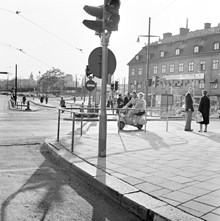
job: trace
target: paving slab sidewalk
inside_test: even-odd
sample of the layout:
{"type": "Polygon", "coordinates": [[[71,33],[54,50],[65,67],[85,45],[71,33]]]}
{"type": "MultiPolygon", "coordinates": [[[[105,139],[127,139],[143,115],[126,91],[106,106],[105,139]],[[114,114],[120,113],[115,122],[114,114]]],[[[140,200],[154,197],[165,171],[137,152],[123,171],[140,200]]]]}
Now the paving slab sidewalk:
{"type": "Polygon", "coordinates": [[[79,125],[76,129],[74,143],[74,154],[70,153],[71,147],[71,133],[61,138],[58,143],[55,138],[48,138],[44,143],[51,153],[60,163],[79,175],[88,182],[108,196],[130,210],[135,213],[144,220],[220,220],[220,150],[219,146],[220,140],[220,121],[216,120],[210,123],[208,133],[200,133],[195,129],[199,129],[199,125],[194,122],[192,124],[195,132],[187,132],[183,131],[184,125],[184,121],[170,121],[168,125],[168,129],[165,121],[149,121],[147,125],[147,131],[138,131],[134,128],[130,127],[126,127],[124,131],[117,133],[117,129],[116,122],[108,122],[107,139],[107,157],[98,157],[98,122],[84,122],[83,133],[81,137],[79,125]]]}

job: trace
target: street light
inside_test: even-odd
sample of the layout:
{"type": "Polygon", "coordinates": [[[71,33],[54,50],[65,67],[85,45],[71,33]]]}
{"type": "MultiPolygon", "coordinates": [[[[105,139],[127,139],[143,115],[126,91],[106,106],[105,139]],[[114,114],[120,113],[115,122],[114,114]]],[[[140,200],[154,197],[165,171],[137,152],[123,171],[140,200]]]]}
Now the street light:
{"type": "Polygon", "coordinates": [[[146,107],[148,104],[148,91],[149,83],[148,85],[149,75],[149,68],[150,52],[150,38],[153,37],[159,37],[161,36],[151,35],[150,34],[151,18],[150,16],[149,19],[148,34],[149,35],[139,35],[137,41],[138,43],[140,39],[140,37],[148,37],[147,53],[147,71],[145,79],[146,95],[146,107]]]}

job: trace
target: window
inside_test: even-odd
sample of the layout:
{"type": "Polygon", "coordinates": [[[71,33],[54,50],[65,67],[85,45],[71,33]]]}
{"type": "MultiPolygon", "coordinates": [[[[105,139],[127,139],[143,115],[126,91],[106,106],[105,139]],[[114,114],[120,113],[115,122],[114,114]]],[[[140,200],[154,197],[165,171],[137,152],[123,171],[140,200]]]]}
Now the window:
{"type": "Polygon", "coordinates": [[[217,70],[218,68],[219,60],[218,59],[214,59],[213,61],[212,68],[213,70],[217,70]]]}
{"type": "Polygon", "coordinates": [[[194,62],[189,62],[189,72],[193,72],[194,70],[194,62]]]}
{"type": "Polygon", "coordinates": [[[153,71],[154,74],[157,74],[158,70],[157,66],[154,66],[153,71]]]}
{"type": "Polygon", "coordinates": [[[200,80],[199,83],[199,89],[204,89],[205,83],[204,85],[204,80],[200,80]]]}
{"type": "Polygon", "coordinates": [[[179,72],[183,72],[184,70],[184,68],[183,63],[179,63],[179,72]]]}
{"type": "Polygon", "coordinates": [[[142,67],[139,67],[138,72],[139,75],[142,75],[142,67]]]}
{"type": "Polygon", "coordinates": [[[170,73],[173,73],[174,71],[174,64],[171,64],[170,67],[170,73]]]}
{"type": "Polygon", "coordinates": [[[199,46],[194,46],[194,53],[198,53],[199,51],[199,46]]]}
{"type": "Polygon", "coordinates": [[[219,42],[215,42],[214,45],[213,49],[215,50],[219,50],[220,48],[220,43],[219,42]]]}
{"type": "Polygon", "coordinates": [[[135,74],[135,69],[133,69],[135,68],[131,69],[131,75],[134,76],[135,74]]]}
{"type": "Polygon", "coordinates": [[[166,65],[162,65],[162,69],[160,70],[162,70],[162,74],[165,74],[166,72],[166,65]]]}
{"type": "Polygon", "coordinates": [[[165,51],[161,51],[160,54],[161,59],[163,57],[165,57],[165,51]]]}
{"type": "Polygon", "coordinates": [[[138,60],[140,59],[139,55],[136,55],[135,59],[138,60]]]}
{"type": "Polygon", "coordinates": [[[215,82],[211,82],[210,85],[211,89],[217,89],[218,87],[218,82],[216,80],[215,82]]]}
{"type": "Polygon", "coordinates": [[[178,56],[176,55],[180,55],[180,49],[178,47],[175,51],[175,55],[178,56]]]}
{"type": "Polygon", "coordinates": [[[200,71],[205,71],[206,67],[206,62],[205,61],[201,61],[200,64],[200,71]]]}

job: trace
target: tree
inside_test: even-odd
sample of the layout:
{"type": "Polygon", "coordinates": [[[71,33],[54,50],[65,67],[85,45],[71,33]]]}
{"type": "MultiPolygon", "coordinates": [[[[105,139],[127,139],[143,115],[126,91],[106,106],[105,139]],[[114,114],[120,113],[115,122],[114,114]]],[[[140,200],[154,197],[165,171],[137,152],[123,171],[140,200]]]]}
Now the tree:
{"type": "Polygon", "coordinates": [[[45,92],[49,92],[53,93],[56,92],[57,94],[58,90],[60,92],[63,90],[64,86],[64,80],[65,74],[60,69],[56,68],[51,68],[53,69],[49,70],[44,74],[42,76],[39,80],[38,83],[38,87],[41,89],[39,90],[45,92]]]}

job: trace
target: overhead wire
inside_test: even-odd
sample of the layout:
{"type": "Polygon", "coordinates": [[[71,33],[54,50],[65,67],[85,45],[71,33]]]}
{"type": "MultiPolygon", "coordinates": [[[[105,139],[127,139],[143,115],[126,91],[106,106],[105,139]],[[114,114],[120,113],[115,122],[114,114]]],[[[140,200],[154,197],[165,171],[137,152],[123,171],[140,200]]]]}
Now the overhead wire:
{"type": "Polygon", "coordinates": [[[12,46],[11,44],[3,43],[0,42],[0,44],[6,47],[8,47],[12,49],[16,50],[26,55],[27,56],[28,56],[37,61],[49,67],[51,66],[49,65],[48,64],[33,56],[23,50],[23,49],[12,46]]]}
{"type": "Polygon", "coordinates": [[[178,0],[173,0],[172,2],[160,10],[151,17],[155,17],[159,15],[160,14],[161,14],[168,8],[178,0]]]}
{"type": "Polygon", "coordinates": [[[0,9],[1,10],[3,10],[10,13],[18,15],[22,18],[24,19],[33,25],[37,27],[45,32],[49,34],[58,40],[63,42],[63,43],[67,44],[73,48],[81,52],[82,53],[83,53],[83,49],[80,48],[75,46],[71,43],[68,41],[67,41],[51,32],[41,26],[34,22],[22,15],[21,16],[21,11],[14,11],[16,12],[7,9],[1,8],[0,9]]]}

